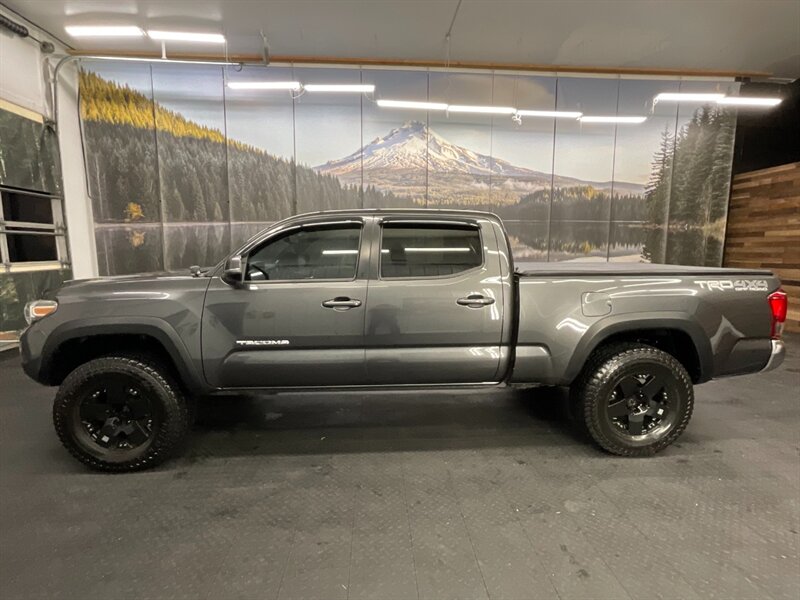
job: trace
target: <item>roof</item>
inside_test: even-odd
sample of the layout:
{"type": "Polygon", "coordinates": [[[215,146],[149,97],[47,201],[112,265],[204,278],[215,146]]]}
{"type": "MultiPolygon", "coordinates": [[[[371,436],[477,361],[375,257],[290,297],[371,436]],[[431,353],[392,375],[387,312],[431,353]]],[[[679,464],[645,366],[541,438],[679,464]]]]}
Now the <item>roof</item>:
{"type": "Polygon", "coordinates": [[[290,219],[330,215],[422,215],[487,217],[495,219],[500,219],[497,215],[488,211],[482,211],[462,209],[404,208],[356,208],[352,209],[341,209],[318,211],[303,213],[290,217],[290,219]]]}

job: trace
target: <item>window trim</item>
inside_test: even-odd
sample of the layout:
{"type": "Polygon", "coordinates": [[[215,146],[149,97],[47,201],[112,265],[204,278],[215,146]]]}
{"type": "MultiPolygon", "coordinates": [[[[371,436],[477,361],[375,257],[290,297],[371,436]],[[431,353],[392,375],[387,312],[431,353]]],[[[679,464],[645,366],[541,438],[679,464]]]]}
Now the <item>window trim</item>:
{"type": "Polygon", "coordinates": [[[258,290],[275,283],[301,283],[334,282],[355,282],[358,278],[361,256],[363,252],[364,230],[364,222],[359,220],[349,220],[345,221],[338,221],[310,222],[287,226],[259,240],[243,252],[244,277],[243,281],[248,290],[258,290]],[[303,229],[313,229],[318,227],[325,229],[358,229],[359,234],[355,268],[353,278],[327,278],[281,279],[260,281],[254,282],[246,278],[250,255],[256,250],[285,235],[291,235],[303,229]]]}
{"type": "Polygon", "coordinates": [[[399,218],[401,219],[384,219],[379,223],[380,229],[379,241],[377,247],[378,262],[377,267],[377,279],[381,281],[419,281],[453,279],[486,269],[486,257],[482,227],[479,223],[459,220],[436,220],[399,218]],[[384,229],[386,225],[398,225],[407,226],[420,225],[432,228],[446,228],[446,227],[477,230],[479,238],[481,258],[481,263],[471,268],[448,275],[422,276],[384,277],[382,273],[382,256],[384,229]]]}
{"type": "Polygon", "coordinates": [[[23,189],[0,185],[0,195],[11,194],[16,194],[50,200],[53,224],[6,220],[2,201],[0,201],[0,273],[13,273],[68,269],[70,265],[68,254],[63,208],[63,200],[61,196],[40,191],[23,189]],[[56,259],[43,261],[18,261],[12,262],[8,242],[8,235],[36,235],[53,237],[55,241],[56,259]]]}

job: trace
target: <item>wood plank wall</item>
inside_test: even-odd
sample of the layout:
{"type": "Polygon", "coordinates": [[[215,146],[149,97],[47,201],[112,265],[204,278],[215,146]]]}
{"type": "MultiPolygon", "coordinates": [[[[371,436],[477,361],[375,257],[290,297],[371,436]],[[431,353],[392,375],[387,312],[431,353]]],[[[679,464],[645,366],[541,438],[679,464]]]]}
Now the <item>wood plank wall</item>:
{"type": "Polygon", "coordinates": [[[735,175],[733,179],[729,209],[723,265],[727,267],[764,268],[772,270],[782,281],[783,289],[789,294],[789,312],[786,325],[786,331],[800,332],[800,162],[735,175]]]}

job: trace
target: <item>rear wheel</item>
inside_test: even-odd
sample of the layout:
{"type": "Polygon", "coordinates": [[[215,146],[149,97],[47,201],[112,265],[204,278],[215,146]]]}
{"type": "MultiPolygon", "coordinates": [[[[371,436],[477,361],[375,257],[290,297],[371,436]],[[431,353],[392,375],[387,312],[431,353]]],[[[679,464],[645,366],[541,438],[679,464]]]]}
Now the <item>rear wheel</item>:
{"type": "Polygon", "coordinates": [[[605,451],[624,456],[640,456],[654,454],[673,443],[686,428],[692,413],[694,400],[691,379],[682,364],[669,354],[653,347],[640,344],[619,344],[602,349],[593,356],[586,368],[577,389],[577,408],[588,433],[605,451]]]}
{"type": "Polygon", "coordinates": [[[90,361],[74,370],[63,382],[55,398],[53,416],[55,429],[63,444],[73,456],[93,469],[112,472],[141,470],[158,464],[173,454],[184,440],[189,427],[189,409],[179,389],[170,379],[168,375],[147,359],[117,356],[109,356],[90,361]]]}

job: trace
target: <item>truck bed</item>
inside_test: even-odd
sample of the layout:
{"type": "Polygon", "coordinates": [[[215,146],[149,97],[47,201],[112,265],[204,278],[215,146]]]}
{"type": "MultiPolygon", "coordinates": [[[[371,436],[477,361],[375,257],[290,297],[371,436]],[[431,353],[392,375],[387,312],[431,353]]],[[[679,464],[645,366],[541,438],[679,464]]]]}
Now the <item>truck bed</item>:
{"type": "Polygon", "coordinates": [[[539,262],[515,261],[515,272],[522,277],[550,276],[603,275],[620,275],[624,276],[643,275],[683,275],[734,276],[738,275],[747,276],[772,276],[771,271],[762,269],[746,269],[659,264],[639,263],[585,262],[539,262]]]}

